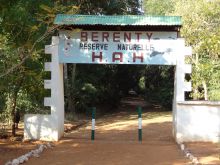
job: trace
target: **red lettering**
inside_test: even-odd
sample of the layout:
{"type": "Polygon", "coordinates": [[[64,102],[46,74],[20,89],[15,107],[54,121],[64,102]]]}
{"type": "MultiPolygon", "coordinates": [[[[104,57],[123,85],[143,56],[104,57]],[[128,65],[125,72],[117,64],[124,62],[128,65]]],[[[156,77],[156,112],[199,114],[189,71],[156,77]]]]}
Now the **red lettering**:
{"type": "Polygon", "coordinates": [[[88,36],[87,32],[81,32],[81,42],[84,41],[84,42],[88,40],[88,36]]]}
{"type": "Polygon", "coordinates": [[[125,43],[128,39],[128,42],[131,42],[131,33],[128,33],[128,35],[125,31],[124,36],[124,41],[125,43]]]}
{"type": "Polygon", "coordinates": [[[136,62],[136,59],[140,59],[143,64],[144,57],[143,59],[143,54],[142,52],[140,56],[136,55],[136,53],[133,53],[133,62],[136,62]]]}
{"type": "Polygon", "coordinates": [[[92,52],[92,62],[95,62],[95,59],[99,59],[100,61],[101,63],[102,61],[102,53],[101,51],[99,55],[94,54],[96,53],[94,52],[92,52]]]}
{"type": "Polygon", "coordinates": [[[120,32],[114,32],[113,35],[113,42],[120,42],[120,32]]]}
{"type": "Polygon", "coordinates": [[[113,52],[112,57],[112,62],[114,62],[118,60],[121,62],[123,62],[123,54],[120,52],[113,52]]]}
{"type": "Polygon", "coordinates": [[[98,42],[98,32],[92,32],[92,39],[90,39],[94,42],[98,42]]]}
{"type": "Polygon", "coordinates": [[[105,38],[106,42],[110,41],[109,40],[109,32],[103,32],[102,35],[102,41],[103,43],[105,38]]]}
{"type": "Polygon", "coordinates": [[[147,33],[145,34],[147,35],[149,42],[153,34],[152,32],[151,33],[147,33]]]}
{"type": "Polygon", "coordinates": [[[140,35],[143,33],[139,32],[138,32],[134,34],[138,35],[137,36],[137,41],[138,43],[140,39],[140,35]]]}

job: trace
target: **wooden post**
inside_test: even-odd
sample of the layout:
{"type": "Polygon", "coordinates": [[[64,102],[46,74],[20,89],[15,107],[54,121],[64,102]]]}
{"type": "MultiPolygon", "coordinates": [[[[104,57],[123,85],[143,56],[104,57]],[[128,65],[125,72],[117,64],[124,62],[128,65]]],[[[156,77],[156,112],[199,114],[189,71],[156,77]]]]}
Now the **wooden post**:
{"type": "Polygon", "coordinates": [[[94,140],[95,138],[95,116],[96,108],[94,107],[92,107],[92,127],[91,136],[91,140],[94,140]]]}
{"type": "Polygon", "coordinates": [[[142,109],[139,105],[137,108],[138,112],[138,139],[141,143],[142,139],[142,109]]]}

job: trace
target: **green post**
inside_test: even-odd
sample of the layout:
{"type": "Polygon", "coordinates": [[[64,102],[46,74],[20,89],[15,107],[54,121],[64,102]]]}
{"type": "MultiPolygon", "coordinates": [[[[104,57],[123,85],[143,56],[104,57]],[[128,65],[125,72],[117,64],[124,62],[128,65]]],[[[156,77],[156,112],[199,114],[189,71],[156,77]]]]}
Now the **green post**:
{"type": "Polygon", "coordinates": [[[142,139],[142,109],[139,105],[137,108],[138,112],[138,139],[141,143],[142,139]]]}
{"type": "Polygon", "coordinates": [[[95,116],[96,108],[94,107],[92,107],[92,127],[91,136],[91,140],[94,140],[95,138],[95,116]]]}

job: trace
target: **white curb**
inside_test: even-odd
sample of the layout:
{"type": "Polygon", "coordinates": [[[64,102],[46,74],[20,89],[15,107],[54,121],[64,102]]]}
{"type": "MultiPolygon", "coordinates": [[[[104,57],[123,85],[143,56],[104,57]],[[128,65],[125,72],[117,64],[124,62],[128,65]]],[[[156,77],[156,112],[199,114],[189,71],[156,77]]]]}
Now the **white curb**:
{"type": "Polygon", "coordinates": [[[51,143],[46,143],[48,144],[40,144],[38,148],[34,150],[32,150],[29,152],[19,157],[7,162],[5,165],[18,165],[28,161],[30,157],[41,157],[38,155],[42,152],[43,152],[44,149],[51,148],[53,147],[51,143]]]}
{"type": "Polygon", "coordinates": [[[192,164],[193,165],[201,165],[201,164],[198,159],[198,158],[193,155],[185,146],[183,143],[178,143],[179,146],[181,150],[185,155],[189,160],[190,158],[190,160],[192,164]]]}

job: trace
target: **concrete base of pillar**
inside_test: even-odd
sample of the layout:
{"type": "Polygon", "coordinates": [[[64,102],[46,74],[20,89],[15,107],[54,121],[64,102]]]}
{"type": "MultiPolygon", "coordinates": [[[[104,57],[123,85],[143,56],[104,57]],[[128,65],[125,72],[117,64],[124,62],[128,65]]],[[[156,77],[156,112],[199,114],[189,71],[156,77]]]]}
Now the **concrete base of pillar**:
{"type": "Polygon", "coordinates": [[[62,127],[64,127],[64,124],[60,125],[58,125],[57,120],[51,115],[27,114],[29,115],[25,115],[24,122],[25,123],[24,128],[24,139],[27,140],[35,140],[52,141],[58,141],[63,135],[62,127]]]}

